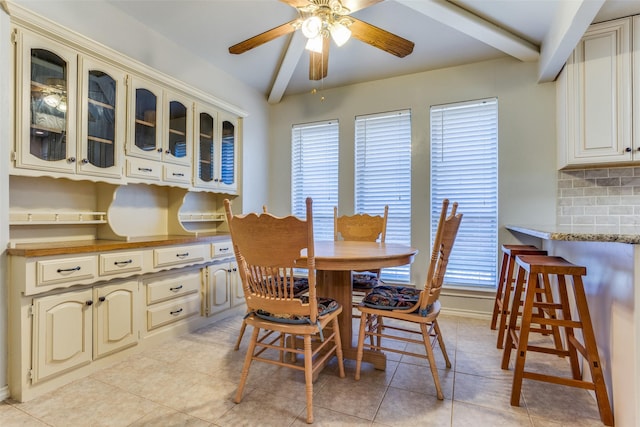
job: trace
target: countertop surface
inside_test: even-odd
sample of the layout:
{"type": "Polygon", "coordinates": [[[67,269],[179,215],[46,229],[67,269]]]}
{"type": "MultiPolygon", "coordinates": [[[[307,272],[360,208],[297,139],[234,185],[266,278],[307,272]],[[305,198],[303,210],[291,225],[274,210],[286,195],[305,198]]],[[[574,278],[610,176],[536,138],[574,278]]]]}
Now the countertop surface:
{"type": "Polygon", "coordinates": [[[630,226],[620,227],[589,225],[506,225],[505,228],[511,231],[526,234],[531,236],[549,240],[572,241],[617,242],[631,244],[640,244],[640,226],[630,226]]]}

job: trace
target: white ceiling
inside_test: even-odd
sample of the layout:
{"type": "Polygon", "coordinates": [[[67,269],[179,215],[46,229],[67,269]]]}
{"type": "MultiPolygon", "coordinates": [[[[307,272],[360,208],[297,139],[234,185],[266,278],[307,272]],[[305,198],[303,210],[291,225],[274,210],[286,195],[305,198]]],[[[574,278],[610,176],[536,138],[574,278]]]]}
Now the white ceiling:
{"type": "Polygon", "coordinates": [[[399,58],[353,38],[340,48],[331,43],[327,77],[321,81],[308,81],[309,60],[299,31],[276,39],[239,55],[228,54],[228,47],[253,36],[292,20],[298,16],[295,8],[276,0],[104,0],[111,5],[261,92],[272,102],[279,102],[282,96],[367,81],[447,67],[510,55],[525,61],[538,61],[540,81],[553,80],[587,26],[591,23],[640,13],[640,0],[387,0],[353,13],[354,17],[413,41],[415,46],[412,54],[399,58]]]}

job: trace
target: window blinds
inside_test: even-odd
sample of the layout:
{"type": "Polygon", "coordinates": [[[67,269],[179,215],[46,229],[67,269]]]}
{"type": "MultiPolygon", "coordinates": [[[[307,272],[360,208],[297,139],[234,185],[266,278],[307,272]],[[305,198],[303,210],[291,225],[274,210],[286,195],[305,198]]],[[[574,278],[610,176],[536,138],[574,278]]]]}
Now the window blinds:
{"type": "MultiPolygon", "coordinates": [[[[355,213],[383,214],[385,205],[389,205],[389,212],[386,236],[386,241],[411,245],[411,114],[410,110],[399,111],[355,117],[355,213]]],[[[382,269],[382,279],[392,282],[408,283],[410,279],[410,265],[382,269]]]]}
{"type": "Polygon", "coordinates": [[[437,226],[443,198],[459,203],[458,211],[464,214],[448,265],[445,282],[449,285],[495,287],[496,281],[497,225],[498,216],[497,205],[498,165],[497,98],[431,107],[431,226],[432,244],[437,226]]]}
{"type": "Polygon", "coordinates": [[[319,240],[333,240],[333,208],[338,202],[338,179],[339,125],[337,120],[297,125],[292,126],[292,186],[291,190],[292,198],[292,214],[302,218],[306,217],[306,210],[305,199],[310,196],[313,200],[314,239],[319,240]]]}

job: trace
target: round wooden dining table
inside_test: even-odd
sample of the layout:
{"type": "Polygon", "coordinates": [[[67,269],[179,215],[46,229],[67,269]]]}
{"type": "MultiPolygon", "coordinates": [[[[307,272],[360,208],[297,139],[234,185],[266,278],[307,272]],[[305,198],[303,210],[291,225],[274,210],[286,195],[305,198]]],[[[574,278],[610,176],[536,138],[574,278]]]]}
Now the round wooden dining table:
{"type": "MultiPolygon", "coordinates": [[[[357,349],[353,342],[352,317],[351,309],[352,301],[352,285],[351,272],[386,268],[411,264],[418,250],[407,245],[388,243],[352,241],[316,241],[314,246],[315,254],[317,295],[333,298],[343,306],[343,311],[339,317],[340,332],[344,358],[355,360],[357,349]]],[[[377,369],[385,369],[386,363],[386,357],[382,352],[366,351],[362,360],[373,364],[377,369]]]]}

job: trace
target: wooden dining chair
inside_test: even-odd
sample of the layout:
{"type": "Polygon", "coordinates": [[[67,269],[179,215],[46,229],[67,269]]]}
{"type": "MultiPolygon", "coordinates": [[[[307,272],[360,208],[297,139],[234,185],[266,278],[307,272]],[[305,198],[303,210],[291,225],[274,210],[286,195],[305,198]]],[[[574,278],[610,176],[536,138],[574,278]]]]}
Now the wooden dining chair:
{"type": "MultiPolygon", "coordinates": [[[[307,293],[309,288],[308,280],[306,276],[302,276],[296,275],[294,278],[294,296],[301,296],[307,293]]],[[[243,319],[240,331],[234,347],[235,352],[239,350],[246,328],[247,323],[245,319],[243,319]]],[[[262,213],[267,213],[268,211],[266,205],[262,205],[262,213]]]]}
{"type": "Polygon", "coordinates": [[[307,408],[307,423],[313,423],[313,378],[331,357],[337,356],[340,377],[345,377],[338,319],[343,308],[336,301],[326,298],[320,298],[316,295],[315,258],[313,230],[312,199],[306,198],[306,220],[294,216],[276,217],[268,213],[239,215],[232,215],[230,200],[224,199],[225,210],[248,310],[245,322],[254,327],[246,355],[239,384],[234,401],[240,403],[252,362],[257,361],[304,371],[307,408]],[[301,258],[306,255],[305,265],[309,287],[308,296],[296,296],[294,289],[294,270],[300,267],[301,258]],[[268,353],[279,352],[279,358],[268,358],[268,353]],[[297,360],[297,356],[303,356],[301,361],[297,360]],[[289,356],[285,362],[285,353],[289,356]]]}
{"type": "MultiPolygon", "coordinates": [[[[385,205],[383,215],[358,214],[338,216],[338,212],[337,207],[334,207],[334,240],[381,242],[385,242],[388,213],[388,205],[385,205]]],[[[380,283],[381,269],[366,271],[356,271],[352,273],[352,282],[353,296],[356,298],[353,303],[353,307],[357,306],[360,299],[370,292],[372,289],[380,283]]]]}
{"type": "Polygon", "coordinates": [[[427,359],[433,376],[438,399],[444,398],[439,379],[433,350],[436,344],[440,346],[447,368],[451,366],[437,320],[440,309],[439,297],[450,254],[462,219],[462,214],[457,214],[457,203],[453,203],[450,215],[447,216],[449,202],[446,198],[443,203],[426,278],[424,289],[420,290],[412,287],[398,286],[379,286],[366,296],[358,306],[358,310],[362,313],[360,323],[357,352],[355,380],[359,380],[364,348],[380,351],[388,351],[427,359]],[[385,338],[407,343],[421,344],[426,349],[426,353],[415,353],[403,350],[404,347],[383,347],[385,338]],[[373,315],[385,321],[376,329],[366,327],[373,315]],[[369,344],[364,343],[366,335],[371,338],[369,344]],[[393,319],[400,322],[389,322],[385,319],[393,319]],[[413,338],[416,334],[420,335],[419,339],[413,338]],[[414,327],[412,325],[420,326],[418,330],[414,327]],[[373,343],[374,336],[378,339],[373,343]]]}

